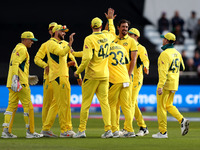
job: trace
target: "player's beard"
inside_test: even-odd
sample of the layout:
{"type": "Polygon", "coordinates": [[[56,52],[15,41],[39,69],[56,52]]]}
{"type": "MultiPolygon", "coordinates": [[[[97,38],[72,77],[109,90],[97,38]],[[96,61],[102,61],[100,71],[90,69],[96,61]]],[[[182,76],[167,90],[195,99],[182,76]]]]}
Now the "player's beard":
{"type": "Polygon", "coordinates": [[[122,34],[124,37],[127,33],[127,30],[122,30],[122,34]]]}
{"type": "Polygon", "coordinates": [[[64,40],[64,37],[60,34],[58,34],[58,38],[61,40],[64,40]]]}

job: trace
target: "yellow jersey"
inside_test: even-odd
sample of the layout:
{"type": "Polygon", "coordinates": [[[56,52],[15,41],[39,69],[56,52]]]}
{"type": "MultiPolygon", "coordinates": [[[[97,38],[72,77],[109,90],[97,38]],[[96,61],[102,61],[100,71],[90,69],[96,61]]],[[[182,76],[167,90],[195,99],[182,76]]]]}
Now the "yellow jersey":
{"type": "Polygon", "coordinates": [[[102,80],[107,79],[109,78],[108,61],[108,57],[110,49],[110,45],[115,38],[114,34],[112,33],[116,31],[115,30],[112,19],[109,19],[109,22],[110,32],[105,33],[99,32],[94,32],[90,35],[85,38],[84,43],[83,50],[83,54],[82,61],[79,67],[76,72],[78,74],[80,74],[85,68],[85,78],[89,79],[102,80]]]}
{"type": "Polygon", "coordinates": [[[167,90],[172,90],[176,91],[178,90],[179,80],[179,75],[181,70],[182,72],[185,68],[183,60],[181,54],[174,48],[172,47],[174,46],[170,44],[166,44],[168,45],[163,46],[164,51],[161,53],[158,59],[158,65],[159,81],[157,87],[159,88],[163,88],[167,90]]]}
{"type": "Polygon", "coordinates": [[[16,45],[16,46],[12,52],[10,60],[8,76],[7,81],[7,87],[11,87],[12,82],[12,78],[14,74],[15,75],[19,76],[19,80],[20,84],[24,84],[28,85],[29,67],[29,54],[25,45],[21,43],[20,43],[16,45]]]}
{"type": "MultiPolygon", "coordinates": [[[[136,41],[127,34],[128,35],[126,35],[122,38],[119,37],[119,35],[115,37],[117,38],[113,41],[116,43],[123,46],[127,51],[129,56],[130,61],[131,59],[130,53],[133,51],[138,51],[137,45],[136,41]]],[[[131,63],[127,64],[127,68],[129,71],[130,64],[131,63]]]]}
{"type": "MultiPolygon", "coordinates": [[[[71,59],[70,60],[75,62],[75,67],[77,71],[78,65],[78,64],[75,58],[70,51],[68,52],[70,53],[66,54],[66,64],[67,62],[67,58],[71,59]]],[[[68,45],[68,42],[64,40],[60,41],[59,44],[61,44],[62,47],[64,47],[68,45]]],[[[69,67],[67,65],[67,71],[69,71],[69,67]]],[[[79,78],[81,79],[81,74],[79,74],[79,78]]],[[[74,70],[73,69],[73,71],[74,71],[74,70]]]]}
{"type": "MultiPolygon", "coordinates": [[[[43,43],[36,54],[35,58],[34,59],[35,64],[39,66],[40,67],[44,68],[48,66],[48,63],[43,60],[45,57],[47,53],[47,44],[48,40],[47,42],[43,43]]],[[[44,74],[43,77],[45,80],[48,76],[44,70],[44,74]]]]}
{"type": "Polygon", "coordinates": [[[54,80],[58,77],[63,76],[69,76],[68,69],[66,61],[67,55],[70,49],[71,48],[67,45],[63,47],[61,46],[63,45],[58,43],[61,42],[54,38],[52,38],[48,41],[47,42],[47,55],[49,67],[49,80],[50,82],[54,80]]]}
{"type": "Polygon", "coordinates": [[[145,66],[148,70],[149,68],[149,61],[147,52],[146,48],[139,43],[137,42],[138,51],[137,55],[136,66],[134,68],[134,72],[133,70],[134,74],[133,83],[135,85],[143,84],[143,69],[145,66]]]}
{"type": "Polygon", "coordinates": [[[125,48],[122,46],[113,42],[110,47],[109,60],[108,59],[109,75],[109,82],[114,83],[112,84],[121,83],[130,82],[130,81],[127,68],[126,65],[127,64],[129,63],[129,56],[125,48]]]}

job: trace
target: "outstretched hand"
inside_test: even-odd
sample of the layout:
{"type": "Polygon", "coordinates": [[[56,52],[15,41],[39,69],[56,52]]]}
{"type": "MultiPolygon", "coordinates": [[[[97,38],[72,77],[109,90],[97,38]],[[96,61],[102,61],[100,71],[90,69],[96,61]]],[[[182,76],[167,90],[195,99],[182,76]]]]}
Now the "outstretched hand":
{"type": "Polygon", "coordinates": [[[114,15],[114,9],[110,8],[109,7],[107,14],[105,13],[106,18],[109,19],[115,19],[116,15],[114,15]]]}
{"type": "Polygon", "coordinates": [[[72,33],[69,37],[69,46],[71,47],[74,40],[73,35],[74,37],[75,33],[72,33]]]}

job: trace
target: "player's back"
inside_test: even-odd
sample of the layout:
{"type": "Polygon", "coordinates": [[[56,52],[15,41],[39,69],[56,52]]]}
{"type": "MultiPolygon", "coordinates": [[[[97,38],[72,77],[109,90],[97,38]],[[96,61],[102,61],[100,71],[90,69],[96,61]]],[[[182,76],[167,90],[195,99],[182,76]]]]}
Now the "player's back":
{"type": "MultiPolygon", "coordinates": [[[[86,37],[84,45],[84,49],[90,51],[91,51],[92,48],[92,58],[86,68],[85,75],[86,78],[97,79],[99,80],[108,78],[109,77],[108,62],[108,58],[107,58],[109,54],[110,46],[111,43],[114,38],[114,36],[110,33],[94,32],[94,33],[86,37]]],[[[84,55],[88,55],[87,54],[83,54],[83,59],[84,57],[84,55]]]]}
{"type": "Polygon", "coordinates": [[[166,62],[162,62],[164,63],[168,63],[168,68],[167,68],[168,70],[166,84],[165,82],[164,88],[170,90],[176,90],[178,89],[179,79],[180,70],[184,70],[184,65],[181,54],[174,48],[169,48],[167,49],[161,53],[161,58],[165,57],[166,62]]]}
{"type": "Polygon", "coordinates": [[[129,61],[129,57],[125,48],[122,46],[118,44],[114,43],[112,43],[110,49],[108,64],[109,70],[109,82],[114,83],[121,83],[128,82],[130,81],[127,68],[126,65],[129,61]]]}

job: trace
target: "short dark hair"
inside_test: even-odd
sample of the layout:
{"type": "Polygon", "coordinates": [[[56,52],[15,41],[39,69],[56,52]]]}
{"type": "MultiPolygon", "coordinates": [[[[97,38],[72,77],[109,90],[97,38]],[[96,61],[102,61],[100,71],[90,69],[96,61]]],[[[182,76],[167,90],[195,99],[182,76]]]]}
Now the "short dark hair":
{"type": "Polygon", "coordinates": [[[55,35],[55,31],[52,35],[53,38],[55,35]]]}
{"type": "Polygon", "coordinates": [[[125,19],[121,19],[118,23],[117,26],[120,27],[122,23],[127,23],[129,27],[131,25],[130,21],[129,21],[125,19]]]}

